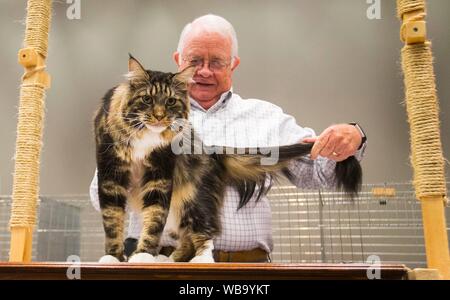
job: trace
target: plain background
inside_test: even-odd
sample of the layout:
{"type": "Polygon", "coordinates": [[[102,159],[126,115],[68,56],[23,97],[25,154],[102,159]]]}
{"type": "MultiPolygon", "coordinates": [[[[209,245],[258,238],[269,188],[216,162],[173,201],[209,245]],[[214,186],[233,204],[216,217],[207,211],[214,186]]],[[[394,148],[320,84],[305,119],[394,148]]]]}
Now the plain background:
{"type": "MultiPolygon", "coordinates": [[[[412,171],[409,159],[409,131],[405,109],[400,59],[399,21],[396,17],[395,0],[381,0],[381,20],[369,20],[365,14],[369,4],[364,0],[227,0],[191,0],[187,1],[167,0],[132,1],[106,0],[81,0],[81,20],[69,20],[65,14],[69,4],[61,0],[55,1],[47,62],[48,70],[52,77],[52,86],[47,95],[44,138],[41,166],[41,194],[86,194],[95,168],[95,156],[92,121],[94,112],[106,90],[121,81],[126,70],[128,51],[140,59],[147,68],[168,71],[176,71],[171,56],[177,45],[179,35],[185,24],[204,14],[213,13],[225,17],[234,25],[238,35],[241,64],[234,75],[234,90],[243,97],[265,99],[282,107],[285,112],[294,116],[300,125],[313,128],[318,133],[333,123],[356,121],[368,132],[369,144],[363,164],[365,183],[406,182],[412,179],[412,171]]],[[[20,78],[24,71],[17,61],[17,52],[21,46],[23,38],[26,0],[0,0],[0,65],[2,69],[0,76],[0,194],[10,194],[12,190],[12,178],[20,78]]],[[[428,23],[429,37],[433,43],[438,91],[441,108],[441,124],[444,154],[448,159],[450,148],[450,87],[448,83],[450,76],[450,0],[429,0],[428,23]]]]}

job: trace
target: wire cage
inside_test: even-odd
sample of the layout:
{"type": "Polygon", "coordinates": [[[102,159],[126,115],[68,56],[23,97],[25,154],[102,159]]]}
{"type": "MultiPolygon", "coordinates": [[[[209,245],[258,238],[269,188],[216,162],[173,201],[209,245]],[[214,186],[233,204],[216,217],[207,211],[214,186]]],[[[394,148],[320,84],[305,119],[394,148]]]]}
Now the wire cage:
{"type": "MultiPolygon", "coordinates": [[[[80,238],[82,234],[80,226],[81,221],[80,214],[82,208],[76,203],[71,204],[64,201],[57,200],[53,197],[43,197],[39,198],[39,208],[37,225],[33,234],[34,240],[32,247],[32,257],[33,261],[66,261],[68,256],[80,253],[81,245],[80,238]]],[[[0,196],[0,261],[8,260],[9,254],[10,233],[8,224],[10,216],[11,204],[11,197],[0,196]]]]}
{"type": "MultiPolygon", "coordinates": [[[[272,188],[268,195],[271,203],[274,246],[272,261],[282,263],[365,263],[375,258],[382,263],[401,263],[413,268],[426,266],[426,261],[420,203],[415,197],[412,184],[399,184],[365,185],[357,198],[349,199],[339,192],[302,190],[292,186],[279,185],[272,188]]],[[[87,195],[64,195],[62,196],[41,196],[39,202],[38,224],[35,229],[32,256],[33,261],[66,261],[70,256],[77,255],[82,262],[96,262],[104,253],[104,236],[100,214],[92,207],[87,195]]],[[[11,204],[11,198],[7,196],[0,196],[0,261],[8,260],[10,236],[8,226],[11,204]]],[[[447,218],[447,232],[449,232],[450,223],[447,218]]],[[[446,207],[446,213],[449,217],[450,208],[446,207]]]]}
{"type": "MultiPolygon", "coordinates": [[[[293,186],[279,186],[272,189],[269,195],[271,202],[273,221],[274,250],[272,254],[274,261],[287,263],[291,262],[306,263],[366,263],[375,259],[382,263],[402,263],[412,268],[426,267],[426,261],[421,210],[420,202],[416,199],[413,187],[408,183],[402,184],[364,185],[358,197],[352,200],[345,197],[344,193],[324,191],[303,191],[293,186]]],[[[449,232],[450,223],[447,217],[447,235],[449,232]]],[[[450,215],[450,208],[446,207],[446,216],[450,215]]]]}

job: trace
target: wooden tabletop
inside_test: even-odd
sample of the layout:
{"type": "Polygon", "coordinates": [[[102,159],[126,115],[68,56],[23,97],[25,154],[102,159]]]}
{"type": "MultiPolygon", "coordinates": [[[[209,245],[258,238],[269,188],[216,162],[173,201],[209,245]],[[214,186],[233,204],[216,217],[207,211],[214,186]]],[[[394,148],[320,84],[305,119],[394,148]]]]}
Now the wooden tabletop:
{"type": "MultiPolygon", "coordinates": [[[[133,264],[127,263],[113,264],[83,263],[76,265],[70,263],[48,262],[18,263],[0,262],[0,280],[20,280],[24,279],[33,280],[51,280],[56,279],[61,280],[68,279],[67,274],[80,274],[82,279],[99,279],[103,280],[107,279],[134,280],[138,279],[151,280],[287,280],[310,279],[340,279],[363,280],[368,279],[367,274],[373,274],[371,266],[366,264],[308,264],[248,263],[218,263],[210,264],[176,263],[133,264]]],[[[381,279],[407,279],[408,268],[400,264],[385,264],[380,267],[381,279]]]]}

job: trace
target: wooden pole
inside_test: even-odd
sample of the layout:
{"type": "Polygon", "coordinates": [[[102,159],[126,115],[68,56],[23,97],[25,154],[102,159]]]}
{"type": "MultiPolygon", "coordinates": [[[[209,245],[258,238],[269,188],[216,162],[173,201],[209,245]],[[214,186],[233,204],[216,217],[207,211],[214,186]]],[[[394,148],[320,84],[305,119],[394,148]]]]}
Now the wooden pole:
{"type": "Polygon", "coordinates": [[[11,233],[10,254],[9,261],[14,262],[31,262],[32,244],[32,234],[36,219],[36,213],[39,191],[39,170],[43,128],[45,91],[50,85],[50,78],[45,69],[45,59],[47,55],[48,37],[51,15],[51,0],[28,0],[26,26],[24,46],[18,53],[18,61],[25,69],[21,84],[17,131],[14,178],[10,224],[11,233]]]}
{"type": "Polygon", "coordinates": [[[414,183],[416,195],[421,202],[427,263],[429,269],[435,269],[439,272],[440,278],[450,280],[450,259],[444,207],[446,200],[445,162],[443,158],[439,124],[439,108],[436,89],[431,44],[426,38],[425,5],[425,0],[397,0],[398,17],[402,20],[401,38],[405,45],[402,50],[402,63],[404,75],[407,111],[411,137],[411,159],[414,172],[414,183]]]}

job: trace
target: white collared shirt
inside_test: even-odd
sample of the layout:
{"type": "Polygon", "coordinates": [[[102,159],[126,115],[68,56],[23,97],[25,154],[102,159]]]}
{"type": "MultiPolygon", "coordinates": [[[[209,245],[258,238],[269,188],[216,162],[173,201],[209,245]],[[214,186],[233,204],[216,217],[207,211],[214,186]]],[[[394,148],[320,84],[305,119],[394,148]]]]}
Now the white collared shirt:
{"type": "MultiPolygon", "coordinates": [[[[197,134],[205,145],[217,145],[233,147],[263,147],[295,144],[307,137],[312,137],[316,135],[312,129],[299,126],[293,117],[284,113],[281,108],[269,102],[256,99],[243,99],[237,94],[229,91],[222,94],[219,100],[208,110],[203,109],[195,100],[191,98],[191,109],[189,118],[197,134]]],[[[224,200],[224,205],[221,212],[222,226],[222,232],[214,241],[214,249],[226,251],[243,251],[258,248],[271,252],[273,248],[271,217],[271,211],[268,199],[264,197],[257,203],[253,199],[244,207],[237,211],[239,196],[238,192],[232,187],[227,187],[224,200]]],[[[295,161],[291,163],[290,168],[295,177],[293,182],[297,187],[315,189],[320,188],[331,188],[335,185],[334,171],[335,165],[334,161],[319,157],[318,159],[301,162],[295,161]]],[[[131,212],[128,232],[128,236],[138,238],[141,231],[141,220],[137,214],[131,212]]],[[[97,176],[95,175],[91,185],[90,194],[94,207],[98,208],[97,176]]],[[[356,158],[361,159],[366,145],[356,153],[356,158]]],[[[163,233],[161,244],[168,243],[167,235],[163,233]]]]}

